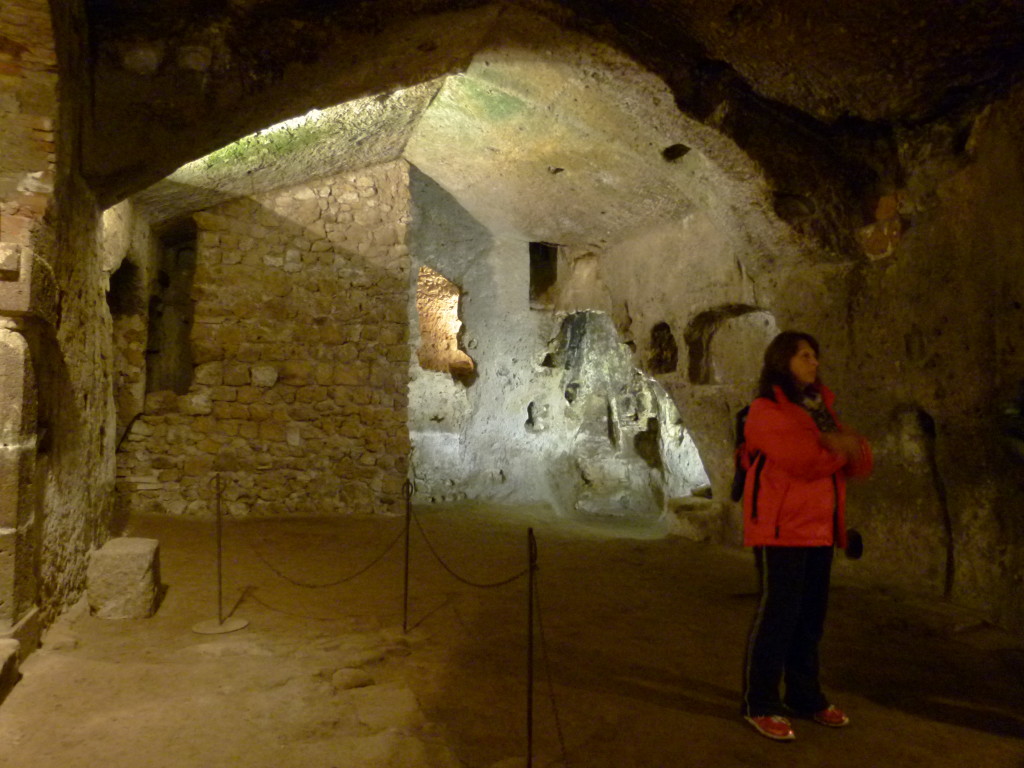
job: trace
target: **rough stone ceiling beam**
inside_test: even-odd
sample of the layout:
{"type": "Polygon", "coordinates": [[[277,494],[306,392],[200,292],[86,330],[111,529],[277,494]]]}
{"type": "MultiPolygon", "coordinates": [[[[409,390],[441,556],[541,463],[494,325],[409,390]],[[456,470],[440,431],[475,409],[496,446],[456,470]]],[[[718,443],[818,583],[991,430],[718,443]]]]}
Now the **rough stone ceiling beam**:
{"type": "MultiPolygon", "coordinates": [[[[694,207],[755,211],[741,228],[749,241],[772,242],[773,213],[798,228],[798,239],[825,232],[830,239],[817,243],[825,258],[842,260],[859,253],[853,234],[897,178],[895,125],[865,122],[860,116],[912,121],[947,102],[951,95],[933,82],[953,59],[971,65],[952,81],[954,90],[968,84],[1010,83],[1007,58],[1022,47],[1021,24],[1008,17],[1004,0],[977,0],[984,19],[963,18],[970,36],[928,57],[917,38],[905,50],[883,34],[881,20],[896,0],[870,0],[871,10],[852,14],[822,8],[810,0],[782,0],[773,11],[762,2],[665,0],[638,5],[631,0],[455,4],[463,11],[441,16],[415,16],[436,11],[437,3],[412,4],[399,14],[399,5],[382,0],[396,15],[381,14],[373,24],[359,14],[344,20],[344,2],[332,5],[320,28],[296,19],[302,6],[256,3],[233,9],[229,29],[210,39],[207,69],[184,75],[196,36],[221,29],[209,19],[181,22],[174,33],[148,47],[122,29],[101,46],[97,112],[137,135],[85,141],[87,167],[110,172],[90,176],[109,195],[139,182],[173,158],[235,132],[241,124],[253,129],[310,108],[372,93],[394,93],[397,84],[415,83],[426,74],[464,73],[449,80],[413,132],[405,156],[431,176],[492,230],[511,232],[530,240],[606,245],[628,235],[628,230],[684,216],[694,207]],[[287,31],[279,48],[253,60],[274,22],[287,31]],[[697,150],[669,162],[660,153],[678,143],[697,150]],[[890,89],[891,66],[903,66],[901,88],[890,89]],[[818,52],[812,63],[791,68],[788,57],[802,63],[805,49],[818,52]],[[145,93],[145,106],[131,102],[134,87],[145,93]],[[208,116],[197,109],[197,97],[213,105],[208,116]],[[794,222],[787,201],[799,201],[799,214],[794,222]],[[876,67],[860,67],[861,58],[871,58],[876,67]],[[256,20],[238,16],[260,9],[256,20]]],[[[179,177],[143,199],[150,209],[195,206],[212,185],[179,177]]],[[[375,141],[390,151],[368,152],[362,160],[395,155],[416,118],[380,122],[375,141]]],[[[912,22],[926,41],[953,43],[930,8],[900,10],[896,17],[912,22]]],[[[253,179],[227,182],[218,194],[252,190],[253,179]]],[[[353,167],[358,157],[334,166],[353,167]]]]}
{"type": "Polygon", "coordinates": [[[416,122],[442,85],[440,79],[388,94],[357,99],[321,110],[316,116],[292,126],[272,128],[253,134],[180,168],[169,176],[136,195],[133,200],[142,213],[157,227],[234,197],[253,194],[347,171],[352,171],[392,161],[400,157],[416,122]]]}
{"type": "Polygon", "coordinates": [[[109,205],[160,180],[182,165],[263,128],[309,111],[422,83],[464,68],[497,17],[496,7],[422,17],[400,14],[386,24],[346,25],[333,15],[314,23],[300,4],[289,17],[285,2],[263,17],[202,15],[150,30],[151,22],[136,30],[93,28],[97,53],[93,74],[94,92],[83,130],[83,173],[102,205],[109,205]]]}

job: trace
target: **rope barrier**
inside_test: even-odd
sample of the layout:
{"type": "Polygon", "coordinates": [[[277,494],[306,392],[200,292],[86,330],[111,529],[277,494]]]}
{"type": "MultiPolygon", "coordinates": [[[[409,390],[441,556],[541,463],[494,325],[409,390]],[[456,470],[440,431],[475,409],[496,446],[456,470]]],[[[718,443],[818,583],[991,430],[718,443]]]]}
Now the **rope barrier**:
{"type": "Polygon", "coordinates": [[[404,534],[404,527],[387,546],[384,550],[366,565],[349,575],[327,582],[308,582],[293,578],[283,572],[262,555],[255,545],[250,545],[255,555],[278,577],[298,587],[313,589],[333,587],[351,581],[365,573],[380,562],[395,546],[404,534]]]}
{"type": "Polygon", "coordinates": [[[403,485],[403,491],[405,498],[405,516],[404,533],[405,537],[403,583],[402,634],[408,634],[409,583],[410,565],[410,542],[412,507],[412,496],[415,489],[414,483],[407,478],[403,485]]]}
{"type": "Polygon", "coordinates": [[[458,581],[471,587],[487,589],[502,587],[511,583],[523,577],[528,573],[529,569],[525,569],[507,578],[495,582],[485,583],[475,582],[461,576],[445,563],[431,543],[418,519],[414,514],[411,518],[420,532],[428,549],[445,571],[458,581]]]}
{"type": "Polygon", "coordinates": [[[533,764],[533,693],[534,671],[534,631],[535,585],[537,566],[537,547],[533,529],[529,527],[527,539],[529,571],[527,603],[528,603],[527,616],[527,720],[526,724],[527,738],[526,768],[532,768],[533,764]]]}
{"type": "Polygon", "coordinates": [[[408,582],[409,536],[408,538],[409,521],[411,520],[419,531],[429,551],[442,567],[446,571],[454,578],[467,586],[486,589],[502,587],[519,579],[527,574],[527,568],[507,578],[487,583],[477,582],[460,575],[444,561],[428,537],[422,525],[411,509],[411,497],[413,485],[407,480],[403,488],[406,492],[407,506],[407,520],[405,525],[379,554],[366,565],[349,575],[325,582],[311,582],[292,577],[276,566],[261,553],[254,543],[250,545],[253,552],[262,563],[278,577],[295,586],[312,589],[328,588],[353,580],[368,571],[382,560],[397,544],[402,537],[406,538],[405,554],[406,558],[406,587],[408,582]]]}
{"type": "Polygon", "coordinates": [[[291,611],[273,606],[259,598],[251,588],[242,600],[250,600],[273,612],[292,617],[315,621],[332,622],[345,620],[350,618],[350,614],[334,616],[316,616],[308,614],[291,611]]]}
{"type": "MultiPolygon", "coordinates": [[[[561,754],[563,767],[567,768],[568,764],[564,734],[555,696],[536,575],[538,568],[537,541],[532,527],[528,529],[528,567],[506,578],[491,582],[479,582],[460,575],[441,557],[412,508],[412,496],[416,486],[408,479],[403,486],[406,503],[405,523],[385,548],[367,564],[350,575],[326,582],[311,582],[291,577],[268,560],[255,545],[251,545],[252,551],[263,564],[278,577],[295,586],[310,589],[319,589],[332,587],[354,580],[381,562],[404,536],[403,632],[407,632],[408,621],[410,542],[412,525],[417,528],[428,550],[441,567],[456,580],[470,587],[482,589],[501,588],[528,575],[527,638],[527,768],[533,767],[534,628],[539,630],[541,656],[561,754]]],[[[289,611],[270,605],[248,589],[240,601],[250,599],[268,610],[294,617],[319,621],[336,621],[344,617],[330,617],[314,616],[289,611]]]]}

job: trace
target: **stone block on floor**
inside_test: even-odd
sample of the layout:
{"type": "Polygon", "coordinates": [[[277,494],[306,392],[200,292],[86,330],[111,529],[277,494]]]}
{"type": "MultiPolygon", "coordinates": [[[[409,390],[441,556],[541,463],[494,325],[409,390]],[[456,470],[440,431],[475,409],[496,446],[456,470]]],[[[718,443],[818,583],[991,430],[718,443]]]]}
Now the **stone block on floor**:
{"type": "Polygon", "coordinates": [[[146,618],[152,616],[156,609],[160,593],[159,542],[155,539],[125,537],[112,539],[91,554],[87,575],[87,594],[91,614],[102,618],[117,619],[146,618]]]}

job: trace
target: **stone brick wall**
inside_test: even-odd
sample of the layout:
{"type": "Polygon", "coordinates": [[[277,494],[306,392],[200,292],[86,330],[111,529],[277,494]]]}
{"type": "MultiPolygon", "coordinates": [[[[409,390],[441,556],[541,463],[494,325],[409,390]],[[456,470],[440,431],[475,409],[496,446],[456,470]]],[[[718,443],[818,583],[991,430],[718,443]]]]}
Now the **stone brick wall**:
{"type": "Polygon", "coordinates": [[[36,424],[36,395],[34,373],[27,341],[20,333],[0,327],[0,633],[14,625],[30,608],[34,602],[36,585],[31,542],[38,536],[33,518],[34,506],[31,491],[31,480],[34,469],[34,435],[36,424]]]}
{"type": "Polygon", "coordinates": [[[408,213],[408,173],[404,162],[278,191],[262,197],[240,199],[196,215],[199,230],[193,292],[195,304],[191,342],[195,366],[192,384],[184,395],[166,391],[148,393],[144,412],[133,424],[119,456],[118,497],[129,509],[204,516],[215,511],[214,473],[221,472],[223,511],[233,516],[389,512],[400,511],[409,450],[406,416],[409,355],[407,313],[409,260],[404,236],[408,213]]]}
{"type": "Polygon", "coordinates": [[[26,235],[33,220],[43,213],[53,188],[54,150],[53,118],[56,112],[56,57],[48,3],[37,0],[7,0],[0,8],[0,197],[7,235],[2,240],[10,242],[26,235]]]}
{"type": "Polygon", "coordinates": [[[44,250],[48,244],[43,218],[52,200],[56,166],[53,119],[56,114],[56,56],[49,4],[39,0],[11,0],[0,5],[0,637],[18,638],[26,652],[35,646],[39,563],[40,522],[36,516],[38,496],[34,479],[37,468],[37,428],[38,406],[35,358],[38,354],[39,321],[52,322],[55,290],[52,269],[46,260],[54,255],[44,250]]]}
{"type": "Polygon", "coordinates": [[[0,315],[21,317],[30,314],[38,307],[41,297],[33,284],[43,280],[52,285],[50,265],[36,264],[38,253],[39,231],[54,190],[56,167],[54,120],[57,110],[56,53],[48,3],[37,0],[11,0],[0,5],[0,315]]]}

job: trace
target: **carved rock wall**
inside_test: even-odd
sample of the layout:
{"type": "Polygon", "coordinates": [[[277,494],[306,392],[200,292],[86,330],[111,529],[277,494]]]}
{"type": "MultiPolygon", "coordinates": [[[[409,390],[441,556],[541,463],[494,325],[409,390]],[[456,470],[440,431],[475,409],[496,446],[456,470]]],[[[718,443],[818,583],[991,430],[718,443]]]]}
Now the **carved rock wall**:
{"type": "MultiPolygon", "coordinates": [[[[879,450],[878,474],[852,491],[853,518],[869,536],[865,569],[985,608],[1002,622],[1024,627],[1024,540],[1020,469],[1002,419],[1019,412],[1021,305],[1022,95],[1012,92],[975,120],[980,105],[1019,81],[1019,20],[1007,3],[983,3],[986,12],[951,26],[940,4],[898,25],[876,24],[878,11],[800,2],[782,16],[762,4],[723,2],[690,4],[610,3],[565,2],[574,25],[591,30],[665,79],[667,97],[687,115],[686,130],[670,131],[650,151],[680,142],[712,158],[735,182],[718,193],[719,229],[706,237],[676,222],[636,237],[578,262],[581,273],[601,267],[603,287],[582,280],[579,301],[605,303],[645,365],[652,326],[668,323],[680,350],[677,372],[659,374],[681,405],[720,496],[728,473],[731,413],[749,394],[749,382],[691,382],[686,331],[700,314],[736,303],[766,311],[780,327],[807,327],[823,341],[828,379],[840,391],[846,418],[868,433],[879,450]],[[776,246],[797,243],[804,264],[776,259],[776,246]],[[793,32],[804,9],[824,14],[824,24],[793,32]],[[821,67],[779,67],[810,56],[821,67]],[[742,250],[721,237],[732,228],[742,250]],[[772,34],[768,47],[747,44],[772,34]]],[[[9,0],[0,6],[0,298],[7,328],[27,339],[38,386],[38,453],[32,472],[42,511],[35,537],[14,545],[21,564],[38,562],[40,599],[53,612],[81,589],[86,551],[107,535],[115,437],[110,319],[104,299],[106,273],[97,253],[94,193],[109,203],[233,137],[319,104],[375,93],[465,68],[498,19],[497,8],[386,24],[377,5],[307,25],[282,37],[282,16],[264,17],[233,35],[214,17],[170,29],[181,8],[167,2],[142,30],[93,18],[94,46],[90,46],[84,4],[9,0]],[[58,84],[61,92],[59,169],[53,170],[58,84]],[[203,50],[192,45],[207,32],[217,33],[203,50]]],[[[311,480],[294,465],[314,441],[346,437],[337,474],[354,479],[345,503],[386,500],[400,472],[405,341],[391,287],[378,292],[376,253],[404,259],[398,232],[365,205],[341,200],[333,187],[318,219],[308,198],[289,197],[295,231],[261,251],[285,225],[268,197],[218,214],[238,232],[207,220],[199,248],[220,261],[200,269],[198,376],[185,395],[156,394],[131,437],[122,490],[135,503],[209,511],[213,467],[237,472],[228,500],[239,515],[259,507],[296,511],[285,485],[311,480]],[[327,340],[311,288],[297,305],[289,351],[273,337],[250,338],[246,332],[278,333],[280,325],[235,322],[256,313],[272,322],[290,298],[274,292],[322,268],[321,256],[369,257],[358,277],[327,275],[319,285],[345,285],[334,300],[345,329],[341,341],[327,340]],[[306,338],[339,355],[307,366],[306,338]],[[343,225],[361,233],[337,251],[328,225],[343,225]],[[312,412],[346,419],[332,434],[324,417],[312,412]]],[[[463,426],[490,396],[504,408],[472,427],[481,445],[497,444],[532,418],[530,388],[501,389],[518,375],[503,359],[525,360],[531,379],[553,329],[527,320],[514,344],[481,350],[481,367],[496,377],[468,393],[446,379],[432,387],[463,399],[435,402],[463,426]]],[[[495,254],[495,261],[443,270],[464,287],[480,276],[467,311],[468,343],[499,336],[522,283],[521,242],[483,240],[464,252],[495,254]]],[[[452,477],[503,485],[500,470],[489,478],[468,462],[455,462],[452,477]]],[[[561,160],[542,171],[560,185],[574,170],[561,160]]],[[[566,85],[561,66],[553,67],[555,86],[566,85]]]]}
{"type": "Polygon", "coordinates": [[[959,151],[924,150],[908,141],[904,154],[907,170],[906,187],[900,190],[900,212],[908,227],[893,257],[874,263],[851,281],[849,307],[851,345],[846,349],[846,387],[851,391],[847,412],[873,436],[880,456],[875,480],[856,489],[860,513],[884,578],[901,583],[924,581],[933,592],[985,610],[1002,624],[1024,629],[1024,466],[1016,449],[1024,380],[1024,269],[1024,229],[1016,212],[1024,203],[1024,131],[1024,92],[1020,88],[993,104],[974,121],[968,138],[959,151]]]}
{"type": "MultiPolygon", "coordinates": [[[[695,223],[666,227],[666,235],[645,234],[612,250],[602,264],[621,327],[630,329],[640,365],[652,356],[651,326],[666,321],[680,343],[700,315],[718,306],[726,316],[739,307],[757,308],[746,331],[723,322],[707,324],[708,380],[695,380],[694,344],[680,344],[678,371],[658,375],[692,428],[718,499],[725,498],[731,473],[732,415],[751,398],[759,359],[745,367],[722,356],[756,353],[753,335],[761,332],[755,318],[773,319],[775,327],[808,330],[822,342],[822,376],[838,393],[841,418],[870,437],[876,453],[876,471],[870,481],[851,483],[849,520],[865,535],[866,556],[855,566],[887,585],[901,585],[977,608],[1006,626],[1024,627],[1024,519],[1020,514],[1024,481],[1021,456],[1024,396],[1024,283],[1019,254],[1024,253],[1024,232],[1015,213],[1024,203],[1022,111],[1024,96],[1020,88],[981,113],[960,148],[940,140],[940,125],[924,143],[921,136],[903,136],[904,186],[893,194],[891,218],[898,221],[902,235],[881,252],[842,263],[787,262],[747,275],[741,269],[748,255],[695,223]]],[[[736,535],[740,520],[738,508],[726,506],[726,534],[736,535]]]]}
{"type": "Polygon", "coordinates": [[[431,179],[417,172],[412,183],[413,215],[409,241],[414,261],[440,273],[462,288],[463,339],[477,366],[478,378],[465,385],[451,375],[411,366],[409,430],[415,447],[413,469],[419,500],[433,501],[473,498],[520,504],[549,504],[558,514],[648,520],[659,518],[665,495],[684,495],[707,480],[690,438],[666,392],[633,366],[629,349],[606,311],[589,311],[604,295],[591,249],[567,248],[559,261],[560,274],[552,292],[553,307],[531,308],[529,242],[520,237],[488,231],[456,200],[431,179]]]}
{"type": "MultiPolygon", "coordinates": [[[[696,317],[718,317],[723,308],[757,305],[753,281],[745,271],[742,262],[751,255],[736,243],[728,228],[707,214],[697,213],[679,221],[667,222],[658,229],[641,232],[609,249],[599,263],[604,282],[610,292],[614,316],[621,331],[635,346],[634,362],[644,370],[650,370],[656,328],[659,335],[670,332],[678,348],[675,371],[660,370],[655,376],[670,394],[695,443],[711,483],[714,500],[727,500],[732,473],[732,413],[750,399],[754,377],[742,376],[721,378],[700,383],[690,381],[691,352],[687,342],[696,317]]],[[[722,538],[731,542],[738,541],[739,516],[725,505],[718,512],[726,518],[717,526],[722,538]]],[[[735,349],[718,350],[728,360],[734,359],[735,349]]],[[[732,370],[745,370],[737,364],[732,370]]],[[[711,359],[708,370],[716,366],[711,359]]]]}

